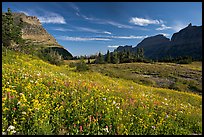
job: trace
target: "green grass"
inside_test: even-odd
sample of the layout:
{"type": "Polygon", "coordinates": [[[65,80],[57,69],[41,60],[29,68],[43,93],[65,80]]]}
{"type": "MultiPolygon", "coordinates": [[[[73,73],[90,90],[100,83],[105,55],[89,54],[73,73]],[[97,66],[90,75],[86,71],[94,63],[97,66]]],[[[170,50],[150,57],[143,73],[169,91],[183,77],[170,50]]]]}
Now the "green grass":
{"type": "Polygon", "coordinates": [[[103,134],[118,135],[161,135],[166,134],[171,135],[176,134],[180,135],[185,134],[202,134],[202,97],[197,94],[141,85],[129,80],[118,78],[112,78],[99,73],[90,71],[82,72],[76,72],[75,68],[71,68],[67,65],[57,66],[51,65],[35,57],[7,50],[3,50],[2,57],[2,130],[3,134],[23,134],[27,135],[52,134],[56,135],[61,134],[72,135],[72,134],[95,135],[103,134]],[[15,129],[8,130],[11,125],[15,127],[15,129]]]}
{"type": "Polygon", "coordinates": [[[152,64],[148,63],[135,63],[113,64],[103,64],[101,65],[97,64],[93,64],[91,65],[91,69],[92,71],[101,73],[107,76],[125,79],[134,81],[136,83],[151,86],[164,88],[175,89],[181,91],[190,91],[196,92],[202,94],[202,72],[201,68],[202,64],[201,62],[194,62],[191,64],[183,65],[172,63],[156,63],[152,64]]]}

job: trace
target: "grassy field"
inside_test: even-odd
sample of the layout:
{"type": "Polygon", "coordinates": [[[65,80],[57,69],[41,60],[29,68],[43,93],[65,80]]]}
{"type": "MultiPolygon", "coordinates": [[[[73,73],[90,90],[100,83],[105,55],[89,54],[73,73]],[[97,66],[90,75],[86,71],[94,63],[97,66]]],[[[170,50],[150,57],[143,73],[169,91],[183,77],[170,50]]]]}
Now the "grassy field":
{"type": "Polygon", "coordinates": [[[172,89],[178,90],[181,91],[191,91],[196,92],[202,94],[202,62],[194,62],[191,64],[185,64],[165,63],[156,63],[152,64],[148,63],[135,63],[113,64],[101,64],[103,65],[93,64],[91,66],[91,70],[95,72],[98,72],[111,77],[121,78],[134,81],[135,83],[152,86],[157,87],[172,89]]]}
{"type": "MultiPolygon", "coordinates": [[[[51,65],[35,57],[3,49],[2,56],[2,134],[35,135],[43,134],[68,135],[78,134],[89,135],[148,135],[161,135],[165,134],[172,135],[178,134],[179,135],[202,134],[202,96],[197,94],[162,88],[158,88],[139,84],[131,80],[124,78],[118,78],[107,76],[92,70],[84,72],[76,72],[75,68],[71,68],[67,65],[57,66],[51,65]]],[[[173,65],[166,64],[166,69],[164,68],[164,72],[173,65]]],[[[106,65],[99,65],[96,69],[100,67],[103,69],[106,65]]],[[[138,73],[135,67],[133,71],[138,73]]],[[[195,68],[189,71],[198,70],[195,68]]],[[[140,70],[146,71],[146,68],[140,70]]],[[[128,72],[123,69],[124,73],[128,72]]],[[[130,68],[132,68],[130,63],[130,68]]],[[[115,67],[120,67],[116,65],[115,67]]],[[[156,72],[158,72],[152,68],[156,72]]]]}

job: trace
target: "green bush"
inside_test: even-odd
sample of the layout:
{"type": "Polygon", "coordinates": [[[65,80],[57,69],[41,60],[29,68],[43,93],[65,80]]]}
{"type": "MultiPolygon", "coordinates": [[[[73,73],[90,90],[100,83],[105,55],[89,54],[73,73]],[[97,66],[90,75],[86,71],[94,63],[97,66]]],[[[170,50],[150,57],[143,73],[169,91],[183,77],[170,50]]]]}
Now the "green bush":
{"type": "Polygon", "coordinates": [[[47,61],[51,64],[59,66],[63,64],[63,59],[61,55],[57,52],[52,50],[47,51],[44,49],[45,50],[40,50],[42,51],[38,53],[38,57],[39,57],[45,61],[47,61]]]}
{"type": "Polygon", "coordinates": [[[76,63],[76,70],[79,71],[85,71],[89,70],[89,68],[87,64],[86,64],[84,60],[82,60],[78,63],[76,63]]]}

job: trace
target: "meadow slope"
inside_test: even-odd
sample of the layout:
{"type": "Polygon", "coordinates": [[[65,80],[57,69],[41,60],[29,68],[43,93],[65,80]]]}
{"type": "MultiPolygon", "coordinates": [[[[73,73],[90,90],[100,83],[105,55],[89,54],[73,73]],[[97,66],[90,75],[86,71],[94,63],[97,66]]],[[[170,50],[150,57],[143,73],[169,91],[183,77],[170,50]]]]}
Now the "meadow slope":
{"type": "Polygon", "coordinates": [[[71,68],[67,65],[57,66],[51,65],[33,56],[3,49],[2,56],[2,130],[3,134],[81,134],[89,135],[102,134],[122,135],[126,134],[131,135],[141,135],[148,134],[152,135],[169,134],[202,134],[202,96],[192,93],[141,85],[129,80],[109,77],[99,73],[90,71],[84,72],[74,72],[75,68],[71,68]]]}

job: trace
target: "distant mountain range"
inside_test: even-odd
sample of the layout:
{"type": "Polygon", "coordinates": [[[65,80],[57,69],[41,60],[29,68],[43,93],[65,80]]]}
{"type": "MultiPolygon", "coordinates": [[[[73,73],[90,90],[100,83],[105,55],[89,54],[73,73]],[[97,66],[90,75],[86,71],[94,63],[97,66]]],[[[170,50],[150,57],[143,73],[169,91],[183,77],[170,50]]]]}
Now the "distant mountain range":
{"type": "Polygon", "coordinates": [[[28,16],[23,13],[13,13],[14,22],[15,24],[19,24],[21,19],[23,23],[22,34],[22,38],[26,40],[28,44],[29,43],[33,43],[32,44],[37,46],[39,45],[43,46],[47,49],[51,49],[56,51],[65,59],[70,59],[73,57],[70,52],[67,51],[64,47],[57,43],[56,39],[45,30],[37,17],[33,16],[28,16]]]}
{"type": "Polygon", "coordinates": [[[171,40],[167,38],[161,34],[154,36],[148,37],[142,40],[136,47],[128,46],[129,45],[124,46],[120,46],[115,50],[113,51],[118,51],[129,50],[132,52],[136,52],[137,48],[143,48],[145,57],[151,59],[161,59],[168,56],[174,57],[183,56],[191,56],[193,59],[200,60],[202,59],[202,26],[194,26],[190,23],[187,27],[172,35],[171,40]]]}

